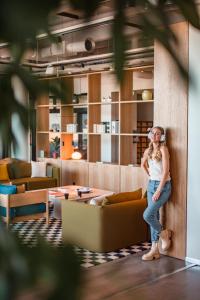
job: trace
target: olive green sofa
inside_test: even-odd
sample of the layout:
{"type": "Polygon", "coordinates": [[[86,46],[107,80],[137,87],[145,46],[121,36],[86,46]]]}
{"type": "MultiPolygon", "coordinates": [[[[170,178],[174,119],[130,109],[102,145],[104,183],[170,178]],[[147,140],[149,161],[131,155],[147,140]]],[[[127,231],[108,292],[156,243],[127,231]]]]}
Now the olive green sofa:
{"type": "Polygon", "coordinates": [[[6,158],[0,160],[0,172],[1,170],[0,179],[0,184],[4,184],[9,183],[13,185],[19,185],[24,184],[27,191],[32,190],[42,189],[55,187],[60,185],[60,181],[59,173],[60,174],[59,168],[52,166],[49,164],[46,165],[46,176],[44,177],[31,177],[31,163],[17,159],[13,158],[6,158]]]}
{"type": "Polygon", "coordinates": [[[127,201],[110,205],[98,206],[70,200],[62,200],[62,232],[64,241],[68,242],[91,251],[104,252],[112,251],[142,242],[148,241],[149,235],[147,224],[143,221],[143,213],[147,205],[145,197],[138,200],[127,201]]]}

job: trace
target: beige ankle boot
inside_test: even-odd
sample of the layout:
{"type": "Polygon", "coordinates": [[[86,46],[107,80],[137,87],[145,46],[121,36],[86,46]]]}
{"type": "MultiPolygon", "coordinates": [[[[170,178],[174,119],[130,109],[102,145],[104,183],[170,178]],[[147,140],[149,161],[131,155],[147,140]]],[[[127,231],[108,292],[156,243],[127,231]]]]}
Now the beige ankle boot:
{"type": "Polygon", "coordinates": [[[147,253],[142,256],[142,260],[148,261],[156,259],[159,259],[160,257],[160,255],[158,246],[158,242],[152,242],[151,250],[147,253]]]}
{"type": "Polygon", "coordinates": [[[160,234],[161,248],[164,251],[168,250],[170,248],[171,244],[171,238],[172,234],[171,230],[165,229],[167,230],[162,230],[160,234]]]}

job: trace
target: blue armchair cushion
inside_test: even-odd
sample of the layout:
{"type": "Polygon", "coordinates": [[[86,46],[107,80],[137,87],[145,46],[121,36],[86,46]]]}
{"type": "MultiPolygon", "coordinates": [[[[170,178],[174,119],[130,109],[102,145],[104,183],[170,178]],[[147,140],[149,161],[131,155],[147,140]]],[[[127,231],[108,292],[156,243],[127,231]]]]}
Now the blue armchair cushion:
{"type": "MultiPolygon", "coordinates": [[[[13,217],[29,215],[38,213],[42,213],[46,211],[46,207],[45,203],[38,203],[40,204],[35,204],[24,206],[22,206],[14,208],[10,208],[10,217],[13,218],[13,217]]],[[[0,194],[15,194],[17,193],[17,189],[16,185],[0,185],[0,194]]],[[[6,208],[1,206],[0,207],[0,216],[2,216],[6,217],[6,208]]]]}
{"type": "Polygon", "coordinates": [[[0,185],[0,194],[15,194],[17,193],[17,189],[16,185],[0,185]]]}
{"type": "MultiPolygon", "coordinates": [[[[13,217],[29,215],[33,214],[42,213],[46,211],[46,207],[45,203],[41,203],[39,204],[34,204],[26,206],[22,206],[15,208],[10,208],[10,217],[13,218],[13,217]]],[[[4,217],[6,217],[6,208],[0,206],[0,215],[4,217]]]]}

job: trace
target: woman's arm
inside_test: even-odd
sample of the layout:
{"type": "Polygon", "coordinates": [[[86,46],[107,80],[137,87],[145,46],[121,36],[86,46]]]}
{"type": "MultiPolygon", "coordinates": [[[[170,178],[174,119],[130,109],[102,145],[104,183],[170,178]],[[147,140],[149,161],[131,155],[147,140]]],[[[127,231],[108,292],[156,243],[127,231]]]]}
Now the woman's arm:
{"type": "Polygon", "coordinates": [[[155,201],[159,199],[161,192],[165,184],[167,179],[168,179],[169,171],[169,154],[168,150],[166,146],[162,146],[160,149],[162,154],[162,159],[163,171],[161,180],[159,185],[155,193],[154,194],[152,199],[155,201]]]}
{"type": "Polygon", "coordinates": [[[148,150],[147,148],[144,152],[141,162],[141,166],[147,174],[149,176],[150,176],[148,168],[148,150]]]}

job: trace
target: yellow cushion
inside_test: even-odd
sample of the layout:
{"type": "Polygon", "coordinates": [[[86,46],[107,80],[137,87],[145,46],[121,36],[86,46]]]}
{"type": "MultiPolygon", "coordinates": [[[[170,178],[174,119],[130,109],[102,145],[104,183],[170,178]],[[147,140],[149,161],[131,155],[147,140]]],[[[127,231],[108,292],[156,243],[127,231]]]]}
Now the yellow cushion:
{"type": "Polygon", "coordinates": [[[105,202],[104,200],[102,204],[102,205],[109,204],[113,204],[128,201],[141,199],[142,197],[142,188],[139,189],[134,191],[128,192],[123,192],[115,194],[110,196],[106,196],[105,202]]]}
{"type": "Polygon", "coordinates": [[[0,180],[3,181],[9,181],[10,180],[9,177],[7,168],[7,164],[0,164],[0,180]]]}

